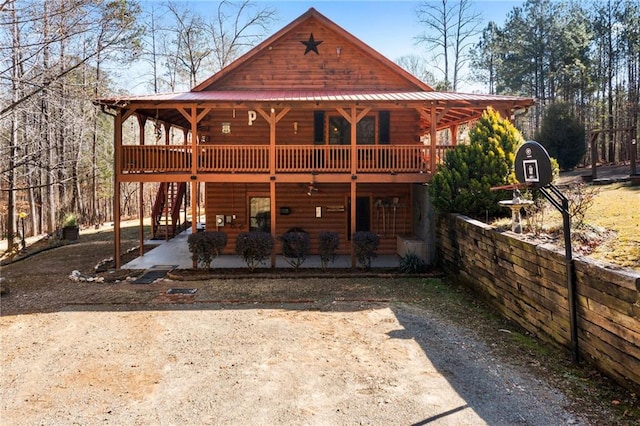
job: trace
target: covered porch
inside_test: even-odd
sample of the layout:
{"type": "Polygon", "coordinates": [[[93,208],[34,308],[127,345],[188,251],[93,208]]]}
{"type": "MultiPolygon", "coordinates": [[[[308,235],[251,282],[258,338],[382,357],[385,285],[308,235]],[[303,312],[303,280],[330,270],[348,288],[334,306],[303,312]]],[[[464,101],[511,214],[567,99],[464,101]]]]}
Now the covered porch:
{"type": "MultiPolygon", "coordinates": [[[[172,266],[176,269],[193,269],[193,262],[188,248],[187,239],[192,232],[191,227],[170,240],[152,240],[147,242],[158,246],[141,255],[137,258],[123,265],[121,269],[139,270],[168,265],[172,266]]],[[[223,254],[215,259],[212,263],[212,269],[224,269],[228,268],[239,269],[247,268],[246,264],[241,257],[234,254],[223,254]]],[[[372,268],[398,268],[401,259],[396,255],[381,255],[372,260],[372,268]]],[[[328,267],[333,269],[340,268],[351,268],[351,255],[339,255],[328,267]]],[[[300,268],[321,268],[320,257],[316,255],[311,255],[300,268]]],[[[276,268],[292,268],[281,255],[276,255],[276,268]]],[[[260,267],[271,268],[270,259],[260,267]]],[[[232,249],[228,248],[224,250],[231,253],[232,249]]]]}

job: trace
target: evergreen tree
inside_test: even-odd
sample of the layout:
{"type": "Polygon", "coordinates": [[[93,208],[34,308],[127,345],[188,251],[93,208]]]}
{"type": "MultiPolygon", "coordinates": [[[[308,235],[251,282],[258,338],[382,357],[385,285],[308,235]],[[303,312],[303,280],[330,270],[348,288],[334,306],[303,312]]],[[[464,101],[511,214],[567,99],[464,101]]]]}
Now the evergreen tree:
{"type": "Polygon", "coordinates": [[[519,131],[507,120],[503,118],[494,110],[489,108],[482,115],[470,133],[470,144],[459,146],[447,153],[444,163],[440,165],[429,186],[430,195],[436,209],[442,213],[458,212],[477,218],[483,218],[487,215],[494,217],[506,214],[505,209],[499,206],[498,202],[511,196],[503,191],[491,191],[492,187],[516,182],[513,167],[516,150],[524,141],[519,131]]]}
{"type": "Polygon", "coordinates": [[[565,103],[555,103],[548,106],[545,112],[541,125],[541,129],[536,135],[536,140],[545,147],[551,157],[556,158],[559,164],[560,169],[565,170],[574,168],[582,159],[586,152],[585,133],[584,127],[574,115],[571,110],[571,106],[565,103]]]}

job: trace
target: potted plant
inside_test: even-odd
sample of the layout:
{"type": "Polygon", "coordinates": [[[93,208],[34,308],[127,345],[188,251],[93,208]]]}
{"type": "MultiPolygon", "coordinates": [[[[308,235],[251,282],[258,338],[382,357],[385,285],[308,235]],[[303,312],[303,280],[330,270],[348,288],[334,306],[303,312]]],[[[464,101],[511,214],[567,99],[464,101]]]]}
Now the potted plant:
{"type": "Polygon", "coordinates": [[[67,213],[64,217],[62,223],[62,239],[67,240],[77,240],[79,236],[79,229],[77,215],[74,213],[67,213]]]}

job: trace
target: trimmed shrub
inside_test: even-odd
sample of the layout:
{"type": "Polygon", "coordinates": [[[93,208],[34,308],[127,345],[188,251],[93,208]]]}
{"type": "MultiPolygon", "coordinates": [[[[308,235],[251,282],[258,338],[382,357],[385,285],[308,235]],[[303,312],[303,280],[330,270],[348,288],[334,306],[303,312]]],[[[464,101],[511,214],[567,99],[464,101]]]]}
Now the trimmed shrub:
{"type": "Polygon", "coordinates": [[[273,236],[269,233],[261,231],[251,231],[238,234],[235,251],[246,263],[250,271],[254,271],[262,262],[270,256],[274,246],[274,241],[273,236]]]}
{"type": "Polygon", "coordinates": [[[303,231],[288,231],[279,237],[279,239],[282,243],[283,255],[288,263],[296,269],[297,269],[303,264],[310,252],[310,237],[308,233],[303,231]]]}
{"type": "Polygon", "coordinates": [[[404,273],[411,274],[422,273],[426,271],[427,265],[425,261],[420,257],[414,253],[410,252],[400,259],[399,272],[404,273]]]}
{"type": "Polygon", "coordinates": [[[321,261],[322,270],[326,270],[329,262],[333,262],[336,257],[336,253],[339,246],[339,235],[337,232],[329,231],[325,231],[320,233],[319,238],[319,253],[321,261]]]}
{"type": "Polygon", "coordinates": [[[208,231],[189,235],[188,240],[189,249],[192,254],[192,260],[196,261],[198,265],[210,269],[211,262],[219,255],[220,255],[227,243],[227,237],[226,233],[218,231],[208,231]]]}
{"type": "Polygon", "coordinates": [[[511,194],[507,191],[491,191],[490,188],[516,182],[513,166],[516,150],[524,141],[520,133],[509,121],[504,119],[490,107],[483,114],[471,131],[469,145],[460,145],[447,152],[444,163],[439,166],[429,186],[429,192],[435,208],[442,213],[460,213],[479,219],[487,216],[498,217],[507,215],[506,209],[498,205],[498,201],[510,198],[511,194]]]}
{"type": "Polygon", "coordinates": [[[367,231],[358,231],[353,234],[352,239],[355,255],[358,262],[364,270],[369,270],[371,267],[371,262],[373,258],[377,257],[377,251],[379,243],[379,236],[373,232],[367,231]]]}

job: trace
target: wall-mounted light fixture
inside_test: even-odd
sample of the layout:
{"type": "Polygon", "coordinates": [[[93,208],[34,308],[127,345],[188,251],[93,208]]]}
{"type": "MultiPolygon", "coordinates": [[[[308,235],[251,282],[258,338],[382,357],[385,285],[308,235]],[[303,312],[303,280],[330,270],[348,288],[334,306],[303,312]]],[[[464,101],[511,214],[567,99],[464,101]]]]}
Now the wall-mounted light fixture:
{"type": "Polygon", "coordinates": [[[223,122],[222,125],[222,132],[223,134],[227,134],[231,133],[231,123],[227,122],[223,122]]]}
{"type": "Polygon", "coordinates": [[[341,54],[341,47],[336,47],[336,54],[337,58],[339,58],[341,54]]]}
{"type": "Polygon", "coordinates": [[[294,134],[297,134],[298,132],[298,123],[299,122],[295,121],[293,123],[294,134]]]}

